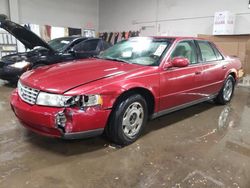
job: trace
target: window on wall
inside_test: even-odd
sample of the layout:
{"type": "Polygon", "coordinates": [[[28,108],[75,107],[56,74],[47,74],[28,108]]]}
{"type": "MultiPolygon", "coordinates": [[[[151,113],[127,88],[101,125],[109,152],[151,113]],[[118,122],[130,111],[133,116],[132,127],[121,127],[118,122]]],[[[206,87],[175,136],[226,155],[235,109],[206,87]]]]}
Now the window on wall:
{"type": "Polygon", "coordinates": [[[206,62],[213,61],[217,61],[217,57],[213,49],[209,43],[205,41],[198,41],[198,44],[201,51],[202,61],[206,62]]]}
{"type": "Polygon", "coordinates": [[[196,50],[194,42],[190,40],[191,41],[185,41],[178,43],[176,47],[171,55],[171,59],[175,58],[176,57],[180,57],[187,58],[189,60],[190,64],[195,64],[197,63],[197,59],[196,50]]]}

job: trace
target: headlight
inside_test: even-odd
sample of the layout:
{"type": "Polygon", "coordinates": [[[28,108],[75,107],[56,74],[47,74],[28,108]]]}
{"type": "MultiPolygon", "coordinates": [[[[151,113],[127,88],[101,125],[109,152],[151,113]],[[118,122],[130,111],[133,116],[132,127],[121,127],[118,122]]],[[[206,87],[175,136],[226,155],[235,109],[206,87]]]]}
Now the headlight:
{"type": "Polygon", "coordinates": [[[64,107],[66,102],[67,102],[67,100],[71,98],[70,96],[66,96],[54,94],[44,93],[46,92],[40,92],[37,98],[36,104],[46,106],[60,107],[64,107]]]}
{"type": "Polygon", "coordinates": [[[86,107],[102,105],[103,103],[102,97],[99,95],[88,95],[70,96],[66,96],[54,94],[44,93],[46,92],[40,92],[37,98],[36,104],[45,106],[62,107],[75,106],[82,107],[86,107]]]}
{"type": "Polygon", "coordinates": [[[21,62],[16,62],[16,63],[9,65],[12,67],[21,69],[29,66],[30,64],[30,62],[24,61],[19,61],[21,62]]]}

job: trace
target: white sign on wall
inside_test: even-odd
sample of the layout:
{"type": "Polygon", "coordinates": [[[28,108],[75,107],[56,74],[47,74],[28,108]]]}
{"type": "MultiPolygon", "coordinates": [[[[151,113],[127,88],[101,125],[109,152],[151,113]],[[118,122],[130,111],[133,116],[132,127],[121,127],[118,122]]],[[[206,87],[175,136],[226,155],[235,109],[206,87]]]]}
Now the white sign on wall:
{"type": "Polygon", "coordinates": [[[223,11],[219,12],[216,12],[214,18],[213,35],[229,35],[234,34],[235,19],[235,15],[232,13],[228,11],[223,11]]]}

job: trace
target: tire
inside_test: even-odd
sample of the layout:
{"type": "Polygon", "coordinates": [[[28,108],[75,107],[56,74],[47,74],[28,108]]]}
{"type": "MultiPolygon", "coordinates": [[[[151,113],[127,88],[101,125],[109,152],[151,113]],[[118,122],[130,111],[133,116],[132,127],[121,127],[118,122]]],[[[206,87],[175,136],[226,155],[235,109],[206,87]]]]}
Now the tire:
{"type": "Polygon", "coordinates": [[[116,144],[123,146],[128,145],[136,141],[141,134],[145,126],[146,122],[148,118],[148,111],[147,104],[145,100],[141,95],[137,94],[134,94],[130,96],[123,99],[116,105],[115,106],[111,113],[108,124],[105,131],[107,138],[116,144]]]}
{"type": "Polygon", "coordinates": [[[235,80],[233,76],[231,75],[229,75],[224,83],[224,84],[218,95],[215,100],[216,103],[219,104],[225,105],[226,104],[231,101],[234,91],[235,85],[235,80]]]}

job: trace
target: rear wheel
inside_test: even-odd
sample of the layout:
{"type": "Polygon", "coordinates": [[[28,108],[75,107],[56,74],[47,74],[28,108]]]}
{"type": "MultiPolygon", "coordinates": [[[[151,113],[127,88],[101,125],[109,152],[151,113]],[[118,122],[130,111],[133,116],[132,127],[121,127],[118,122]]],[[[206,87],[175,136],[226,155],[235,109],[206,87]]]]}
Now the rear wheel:
{"type": "Polygon", "coordinates": [[[145,100],[142,96],[138,94],[134,94],[119,102],[113,110],[110,117],[109,122],[106,129],[106,134],[111,141],[117,144],[122,145],[127,145],[132,143],[140,136],[145,125],[148,117],[148,112],[147,105],[145,100]]]}
{"type": "Polygon", "coordinates": [[[234,91],[235,84],[235,80],[233,76],[231,75],[229,75],[226,80],[221,90],[215,100],[218,104],[224,104],[222,105],[229,103],[232,98],[234,91]]]}

